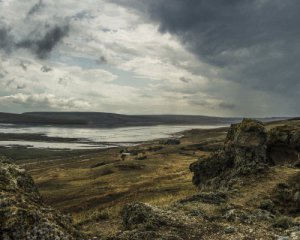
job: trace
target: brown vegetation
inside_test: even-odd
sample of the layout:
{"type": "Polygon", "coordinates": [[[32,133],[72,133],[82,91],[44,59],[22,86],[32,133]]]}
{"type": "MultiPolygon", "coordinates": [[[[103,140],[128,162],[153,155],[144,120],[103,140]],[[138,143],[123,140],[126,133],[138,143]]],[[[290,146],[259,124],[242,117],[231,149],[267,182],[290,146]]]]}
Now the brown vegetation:
{"type": "MultiPolygon", "coordinates": [[[[254,138],[246,133],[241,135],[237,146],[227,141],[227,148],[234,147],[238,154],[234,163],[239,166],[233,176],[240,176],[233,188],[223,188],[213,192],[199,193],[196,187],[191,184],[192,175],[189,170],[189,165],[199,158],[203,158],[215,150],[222,149],[227,133],[227,128],[210,130],[196,130],[186,131],[179,145],[162,145],[158,142],[149,143],[127,149],[127,151],[143,153],[143,160],[137,160],[141,156],[132,154],[121,161],[120,149],[112,149],[87,152],[75,157],[32,160],[17,161],[27,169],[33,177],[45,202],[67,213],[71,213],[78,227],[86,233],[101,239],[133,239],[134,234],[147,234],[142,236],[146,239],[157,234],[164,234],[167,230],[170,237],[176,234],[176,224],[171,221],[170,225],[162,226],[152,232],[144,226],[136,226],[135,223],[124,226],[124,216],[129,217],[136,212],[134,207],[130,207],[133,202],[143,202],[151,205],[134,205],[162,219],[177,218],[176,212],[187,217],[187,221],[202,227],[203,231],[194,231],[195,239],[275,239],[276,235],[288,235],[280,225],[290,228],[297,225],[299,214],[299,205],[295,204],[295,198],[300,196],[299,192],[298,179],[300,169],[296,167],[295,154],[280,155],[280,161],[274,158],[279,155],[274,153],[279,145],[266,139],[263,131],[254,138]],[[243,143],[249,143],[258,148],[255,151],[268,167],[262,172],[254,174],[250,171],[245,174],[243,160],[247,159],[240,150],[244,148],[243,143]],[[264,144],[272,145],[271,152],[266,151],[266,156],[261,154],[265,151],[264,144]],[[283,201],[288,201],[289,207],[285,207],[283,201]],[[128,213],[124,213],[124,206],[127,206],[128,213]],[[257,140],[261,141],[263,135],[263,142],[257,145],[257,140]],[[269,162],[269,156],[275,160],[269,162]],[[145,229],[137,233],[140,228],[145,229]]],[[[279,126],[285,125],[293,127],[299,125],[299,121],[294,120],[265,125],[267,131],[279,126]]],[[[182,234],[181,238],[192,239],[192,235],[188,237],[189,225],[182,234]]],[[[298,151],[298,147],[292,146],[294,153],[298,151]]],[[[220,171],[212,174],[217,176],[224,171],[220,171]]],[[[213,177],[207,174],[206,179],[213,177]]],[[[213,162],[216,158],[209,157],[213,162]]]]}

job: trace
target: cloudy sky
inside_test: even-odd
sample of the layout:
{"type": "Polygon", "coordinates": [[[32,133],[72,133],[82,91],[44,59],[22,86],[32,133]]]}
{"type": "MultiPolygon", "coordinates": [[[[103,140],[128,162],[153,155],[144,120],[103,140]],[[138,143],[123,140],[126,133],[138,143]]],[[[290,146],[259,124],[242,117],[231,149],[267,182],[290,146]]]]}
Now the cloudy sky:
{"type": "Polygon", "coordinates": [[[7,112],[46,111],[99,111],[132,114],[191,114],[223,116],[300,116],[300,0],[104,0],[87,0],[83,1],[71,0],[56,1],[44,0],[0,0],[0,111],[7,112]]]}

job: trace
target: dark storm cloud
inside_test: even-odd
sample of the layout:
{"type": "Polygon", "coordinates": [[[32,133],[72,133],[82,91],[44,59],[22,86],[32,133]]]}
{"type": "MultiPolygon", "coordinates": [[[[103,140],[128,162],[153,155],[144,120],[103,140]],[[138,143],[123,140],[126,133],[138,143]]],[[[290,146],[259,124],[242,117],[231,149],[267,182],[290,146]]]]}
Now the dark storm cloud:
{"type": "Polygon", "coordinates": [[[89,11],[85,10],[83,11],[81,11],[73,15],[71,18],[72,19],[76,21],[80,21],[85,19],[87,20],[91,20],[95,18],[96,17],[92,15],[89,11]]]}
{"type": "Polygon", "coordinates": [[[4,26],[2,26],[2,28],[0,24],[0,51],[1,49],[4,50],[6,52],[10,52],[13,46],[13,39],[10,33],[10,29],[4,26]]]}
{"type": "Polygon", "coordinates": [[[61,42],[64,37],[68,35],[69,31],[69,24],[64,24],[60,26],[56,25],[52,27],[46,26],[47,30],[37,30],[33,33],[29,34],[29,37],[17,42],[14,37],[11,33],[11,29],[0,24],[0,50],[4,50],[4,52],[9,53],[14,50],[21,48],[27,49],[33,52],[37,57],[42,59],[47,58],[49,54],[55,47],[60,42],[61,42]],[[42,35],[43,31],[46,33],[42,35]]]}
{"type": "Polygon", "coordinates": [[[184,45],[202,61],[209,64],[217,69],[221,78],[239,83],[257,89],[285,94],[298,94],[300,87],[299,77],[300,73],[300,30],[299,26],[300,18],[300,1],[296,0],[213,0],[147,0],[137,1],[113,0],[118,3],[129,6],[137,10],[149,19],[159,24],[159,30],[163,33],[168,32],[178,37],[184,45]]]}
{"type": "Polygon", "coordinates": [[[68,84],[71,80],[72,79],[68,76],[66,76],[59,78],[58,83],[58,84],[66,86],[67,84],[68,86],[68,84]]]}
{"type": "Polygon", "coordinates": [[[5,83],[6,88],[7,87],[10,87],[15,81],[15,79],[11,79],[9,80],[5,83]]]}
{"type": "Polygon", "coordinates": [[[27,61],[20,60],[20,67],[25,71],[27,71],[28,67],[28,66],[31,64],[27,61]]]}
{"type": "Polygon", "coordinates": [[[225,103],[221,103],[217,106],[219,106],[219,108],[226,109],[230,109],[231,110],[236,108],[236,105],[235,104],[225,103]]]}
{"type": "Polygon", "coordinates": [[[45,65],[41,67],[41,71],[46,73],[52,71],[52,68],[45,65]]]}
{"type": "Polygon", "coordinates": [[[0,63],[0,79],[1,79],[5,78],[8,73],[4,68],[1,63],[2,63],[3,59],[0,58],[1,62],[0,63]]]}
{"type": "Polygon", "coordinates": [[[14,78],[12,79],[11,79],[7,81],[6,80],[5,86],[9,88],[12,88],[18,90],[22,90],[26,88],[26,85],[24,84],[18,83],[14,78]]]}
{"type": "Polygon", "coordinates": [[[183,98],[188,100],[190,104],[197,106],[208,107],[206,108],[215,109],[219,109],[232,110],[236,109],[237,106],[234,104],[223,102],[220,103],[216,102],[212,102],[205,100],[201,99],[195,100],[197,99],[189,99],[189,97],[185,97],[183,98]]]}
{"type": "Polygon", "coordinates": [[[47,57],[48,55],[61,40],[67,35],[69,31],[69,26],[67,25],[63,25],[65,26],[55,26],[49,29],[44,36],[40,39],[26,39],[16,44],[17,47],[21,48],[25,48],[29,49],[35,53],[38,57],[42,59],[47,57]]]}
{"type": "Polygon", "coordinates": [[[27,16],[28,17],[29,17],[34,14],[36,13],[45,6],[43,2],[43,0],[39,0],[39,2],[32,6],[32,8],[28,11],[27,16]]]}
{"type": "Polygon", "coordinates": [[[96,61],[97,64],[107,64],[108,62],[107,58],[104,56],[100,56],[96,61]]]}
{"type": "Polygon", "coordinates": [[[185,77],[181,77],[180,80],[181,81],[185,83],[189,83],[191,80],[185,77]]]}
{"type": "Polygon", "coordinates": [[[22,90],[26,88],[26,85],[24,84],[20,84],[22,85],[17,85],[17,90],[22,90]]]}

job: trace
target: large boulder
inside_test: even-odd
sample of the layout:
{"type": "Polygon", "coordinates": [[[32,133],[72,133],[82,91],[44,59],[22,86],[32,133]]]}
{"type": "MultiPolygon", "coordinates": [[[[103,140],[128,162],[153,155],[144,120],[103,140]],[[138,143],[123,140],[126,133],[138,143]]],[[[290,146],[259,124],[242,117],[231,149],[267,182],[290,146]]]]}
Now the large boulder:
{"type": "Polygon", "coordinates": [[[38,240],[83,239],[85,239],[76,228],[72,224],[71,218],[63,215],[59,212],[43,204],[41,197],[31,177],[22,169],[3,158],[0,158],[0,239],[7,240],[18,240],[22,239],[27,240],[38,240]]]}
{"type": "Polygon", "coordinates": [[[228,170],[233,168],[234,164],[234,162],[232,158],[227,157],[223,151],[219,151],[211,154],[208,156],[204,158],[200,158],[197,162],[192,163],[190,166],[190,171],[194,172],[193,179],[193,184],[199,187],[205,187],[210,186],[208,187],[214,186],[222,181],[221,176],[225,174],[228,170]]]}
{"type": "Polygon", "coordinates": [[[124,230],[115,236],[109,239],[114,240],[138,240],[142,239],[147,240],[187,240],[202,239],[203,229],[199,228],[199,223],[193,218],[189,217],[182,213],[177,213],[169,210],[165,210],[148,204],[140,203],[133,203],[125,206],[121,213],[123,221],[124,230]]]}
{"type": "Polygon", "coordinates": [[[227,158],[233,159],[234,163],[235,172],[239,174],[247,174],[255,172],[265,167],[268,163],[267,154],[266,155],[267,145],[267,132],[262,122],[250,119],[244,119],[240,124],[232,125],[228,132],[224,145],[224,151],[227,158]]]}
{"type": "Polygon", "coordinates": [[[294,125],[285,125],[283,126],[279,126],[270,130],[268,142],[268,145],[272,146],[277,145],[287,146],[293,147],[299,150],[300,150],[300,126],[294,125]]]}
{"type": "Polygon", "coordinates": [[[201,158],[190,166],[190,170],[194,173],[193,179],[193,183],[201,188],[206,187],[213,188],[228,187],[235,183],[236,178],[240,176],[254,174],[265,170],[268,168],[267,145],[268,135],[263,123],[255,120],[248,119],[244,119],[240,124],[236,124],[231,126],[226,137],[223,148],[221,151],[214,153],[205,158],[201,158]]]}

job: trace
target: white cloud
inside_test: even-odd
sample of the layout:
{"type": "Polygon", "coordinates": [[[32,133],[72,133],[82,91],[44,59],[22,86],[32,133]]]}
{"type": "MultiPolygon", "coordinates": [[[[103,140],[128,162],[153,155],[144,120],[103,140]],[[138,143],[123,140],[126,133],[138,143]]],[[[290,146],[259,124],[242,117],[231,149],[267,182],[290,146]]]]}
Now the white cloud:
{"type": "MultiPolygon", "coordinates": [[[[201,61],[183,47],[181,43],[170,34],[162,34],[157,30],[158,26],[148,22],[129,9],[114,4],[109,0],[95,0],[77,1],[73,0],[57,1],[44,0],[43,5],[35,13],[28,16],[28,12],[39,0],[32,0],[23,1],[15,0],[1,0],[0,5],[0,30],[3,25],[10,28],[9,33],[17,42],[29,37],[39,38],[45,35],[49,26],[68,24],[70,28],[69,34],[60,40],[52,50],[48,58],[40,59],[31,51],[25,48],[16,48],[10,54],[0,50],[0,111],[6,110],[15,111],[31,111],[43,106],[47,109],[65,110],[72,109],[79,109],[83,110],[130,113],[178,113],[211,115],[270,114],[274,111],[264,107],[258,108],[254,105],[259,101],[252,101],[251,105],[246,112],[244,107],[251,102],[251,98],[257,98],[258,92],[241,86],[237,83],[224,81],[216,69],[201,61]]],[[[274,102],[271,94],[260,97],[260,101],[274,102]]],[[[290,104],[287,113],[294,112],[297,106],[290,104]]],[[[285,101],[285,99],[277,96],[275,98],[285,101]]],[[[241,52],[237,54],[248,54],[241,52]]]]}
{"type": "Polygon", "coordinates": [[[5,104],[17,105],[21,104],[26,106],[40,109],[44,108],[49,109],[55,109],[76,110],[82,110],[91,107],[90,103],[87,102],[83,100],[72,98],[58,98],[54,95],[50,94],[35,94],[29,95],[21,93],[18,93],[18,94],[0,97],[0,105],[7,105],[5,104]]]}

